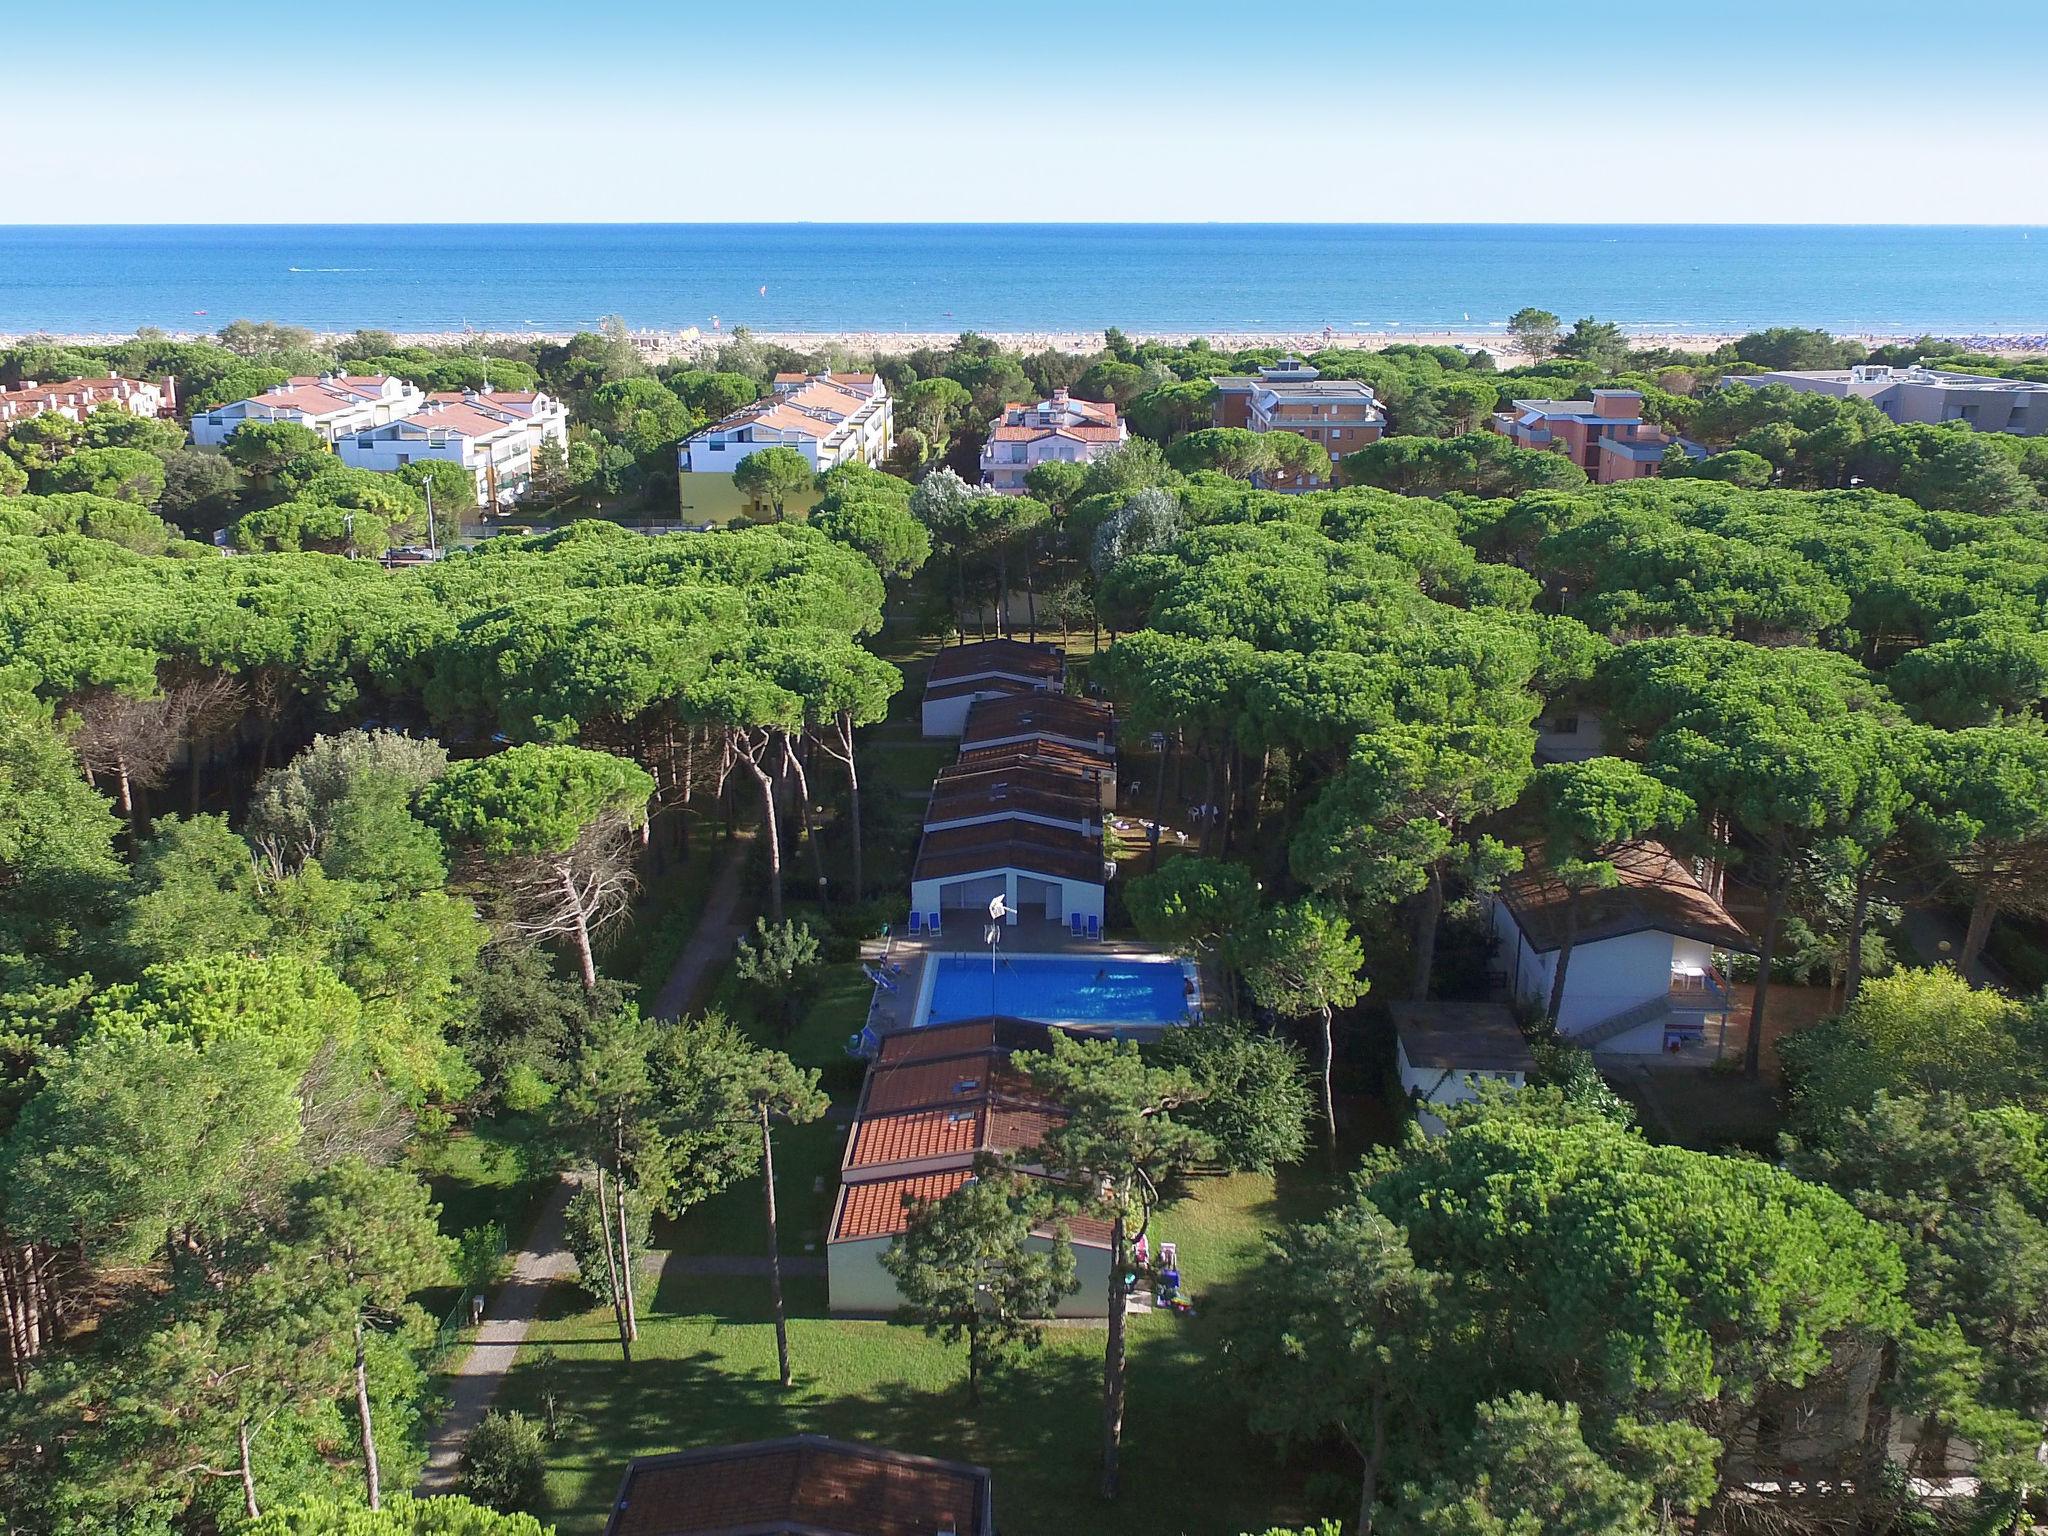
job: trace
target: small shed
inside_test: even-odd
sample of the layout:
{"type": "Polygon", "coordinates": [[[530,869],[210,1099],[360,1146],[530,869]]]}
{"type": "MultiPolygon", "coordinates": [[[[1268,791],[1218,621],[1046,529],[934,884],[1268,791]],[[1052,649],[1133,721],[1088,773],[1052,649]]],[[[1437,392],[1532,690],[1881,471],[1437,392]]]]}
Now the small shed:
{"type": "Polygon", "coordinates": [[[1476,1098],[1479,1083],[1492,1080],[1517,1089],[1525,1086],[1537,1067],[1524,1035],[1506,1004],[1483,1001],[1415,1001],[1390,1004],[1397,1040],[1397,1063],[1403,1088],[1427,1104],[1450,1105],[1476,1098]]]}

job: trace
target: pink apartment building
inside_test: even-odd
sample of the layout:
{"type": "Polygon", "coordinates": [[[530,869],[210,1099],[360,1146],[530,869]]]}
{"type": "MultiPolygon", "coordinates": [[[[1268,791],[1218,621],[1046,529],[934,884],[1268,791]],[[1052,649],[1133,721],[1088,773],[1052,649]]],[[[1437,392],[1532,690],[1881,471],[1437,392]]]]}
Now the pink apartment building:
{"type": "Polygon", "coordinates": [[[1128,427],[1113,405],[1073,399],[1065,389],[1056,389],[1049,398],[1032,404],[1009,403],[992,426],[980,457],[981,482],[1002,493],[1023,494],[1027,474],[1038,464],[1056,461],[1086,464],[1105,451],[1128,440],[1128,427]]]}
{"type": "MultiPolygon", "coordinates": [[[[1262,432],[1285,431],[1324,446],[1333,462],[1378,441],[1385,429],[1385,417],[1370,386],[1356,380],[1322,379],[1319,370],[1300,358],[1284,357],[1274,365],[1260,368],[1256,374],[1215,376],[1212,380],[1217,389],[1214,426],[1262,432]]],[[[1323,478],[1275,476],[1260,481],[1274,489],[1302,490],[1320,487],[1323,478]]]]}
{"type": "Polygon", "coordinates": [[[1606,484],[1659,475],[1665,451],[1676,442],[1697,458],[1702,451],[1646,420],[1642,413],[1643,396],[1638,390],[1594,388],[1591,400],[1517,399],[1511,411],[1494,415],[1492,428],[1521,446],[1560,452],[1582,468],[1594,483],[1606,484]]]}

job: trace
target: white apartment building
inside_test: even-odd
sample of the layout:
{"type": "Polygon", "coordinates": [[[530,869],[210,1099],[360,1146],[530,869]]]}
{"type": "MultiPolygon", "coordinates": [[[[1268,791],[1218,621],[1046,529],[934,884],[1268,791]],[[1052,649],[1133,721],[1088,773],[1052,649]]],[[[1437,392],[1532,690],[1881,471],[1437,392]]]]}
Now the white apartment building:
{"type": "Polygon", "coordinates": [[[1903,424],[1935,424],[1961,420],[1975,429],[2023,435],[2048,435],[2048,384],[1918,366],[1899,368],[1880,365],[1860,365],[1841,370],[1792,370],[1723,377],[1722,385],[1741,384],[1753,387],[1776,385],[1803,392],[1867,399],[1893,422],[1903,424]]]}
{"type": "Polygon", "coordinates": [[[534,452],[550,438],[567,449],[568,415],[564,405],[544,393],[467,391],[432,393],[422,409],[337,439],[337,453],[349,466],[392,473],[414,462],[437,459],[459,465],[472,473],[478,506],[495,507],[516,500],[530,488],[534,452]]]}
{"type": "Polygon", "coordinates": [[[388,376],[323,375],[294,377],[253,397],[194,413],[190,425],[193,442],[200,447],[218,447],[246,422],[291,421],[314,431],[331,444],[346,435],[413,414],[426,404],[426,396],[411,382],[388,376]]]}
{"type": "Polygon", "coordinates": [[[1073,399],[1065,389],[1056,389],[1049,398],[1030,405],[1010,403],[992,426],[980,458],[981,482],[1006,494],[1023,494],[1027,473],[1038,464],[1054,461],[1085,463],[1129,439],[1129,431],[1114,405],[1073,399]]]}
{"type": "Polygon", "coordinates": [[[728,474],[745,458],[768,447],[789,446],[802,453],[815,471],[823,472],[854,461],[878,468],[892,446],[893,404],[883,381],[873,373],[820,372],[812,375],[779,374],[772,393],[686,440],[678,450],[678,469],[683,474],[728,474]]]}
{"type": "Polygon", "coordinates": [[[111,403],[141,417],[163,417],[175,413],[175,382],[168,377],[156,382],[110,376],[97,378],[77,378],[45,384],[30,379],[0,391],[0,428],[46,414],[56,414],[73,421],[82,421],[95,407],[111,403]]]}

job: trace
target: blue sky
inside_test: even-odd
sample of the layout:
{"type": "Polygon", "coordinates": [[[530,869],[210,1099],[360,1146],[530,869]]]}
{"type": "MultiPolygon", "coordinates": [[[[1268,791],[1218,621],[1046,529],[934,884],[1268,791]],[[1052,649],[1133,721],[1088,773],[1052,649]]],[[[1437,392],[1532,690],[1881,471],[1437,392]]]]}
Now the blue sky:
{"type": "Polygon", "coordinates": [[[2,222],[274,222],[644,220],[1121,220],[1971,222],[2048,223],[2048,135],[2034,91],[2048,60],[2048,3],[1958,13],[1934,0],[1651,0],[1611,5],[1414,5],[1411,0],[1105,0],[1039,11],[1068,21],[1034,27],[1019,4],[688,0],[405,0],[364,9],[225,3],[209,8],[114,0],[88,6],[0,0],[10,120],[54,129],[17,135],[0,199],[2,222]]]}

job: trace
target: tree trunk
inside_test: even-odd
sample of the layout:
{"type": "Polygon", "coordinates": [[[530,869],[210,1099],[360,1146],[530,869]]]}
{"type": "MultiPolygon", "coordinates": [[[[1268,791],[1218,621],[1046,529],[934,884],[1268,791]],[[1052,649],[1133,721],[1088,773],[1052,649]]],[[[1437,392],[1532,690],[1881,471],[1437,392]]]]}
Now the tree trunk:
{"type": "Polygon", "coordinates": [[[1120,1442],[1124,1413],[1126,1363],[1124,1274],[1126,1263],[1126,1234],[1121,1205],[1112,1220],[1107,1330],[1104,1366],[1103,1423],[1104,1436],[1101,1497],[1113,1501],[1118,1495],[1120,1442]]]}
{"type": "Polygon", "coordinates": [[[1988,891],[1981,891],[1972,906],[1962,948],[1958,956],[1957,970],[1965,976],[1981,957],[2000,906],[1999,899],[1988,891]]]}
{"type": "Polygon", "coordinates": [[[821,850],[811,813],[808,777],[790,739],[784,736],[784,760],[795,779],[798,796],[799,822],[803,838],[809,849],[818,896],[821,903],[825,900],[827,885],[821,850]]]}
{"type": "Polygon", "coordinates": [[[243,1417],[238,1424],[238,1465],[243,1494],[245,1517],[252,1521],[261,1517],[251,1461],[250,1435],[247,1417],[243,1417]]]}
{"type": "Polygon", "coordinates": [[[1866,860],[1857,873],[1843,979],[1843,1005],[1854,1002],[1860,989],[1863,970],[1863,948],[1874,860],[1866,860]]]}
{"type": "Polygon", "coordinates": [[[187,748],[190,766],[190,774],[188,790],[188,814],[195,817],[200,814],[203,801],[204,737],[195,727],[187,736],[187,748]]]}
{"type": "Polygon", "coordinates": [[[1224,748],[1222,766],[1223,777],[1222,800],[1214,815],[1220,822],[1219,852],[1227,855],[1231,848],[1236,809],[1237,767],[1239,752],[1233,742],[1224,748]]]}
{"type": "Polygon", "coordinates": [[[359,1314],[354,1325],[354,1379],[356,1403],[362,1445],[368,1505],[373,1512],[381,1509],[380,1475],[374,1436],[371,1406],[367,1383],[363,1322],[359,1314]]]}
{"type": "Polygon", "coordinates": [[[1744,1055],[1744,1076],[1752,1080],[1760,1078],[1762,1046],[1771,976],[1771,961],[1774,954],[1786,896],[1784,879],[1773,879],[1767,898],[1751,1017],[1744,1055]]]}
{"type": "Polygon", "coordinates": [[[587,999],[596,993],[598,981],[583,895],[577,888],[571,868],[565,864],[556,867],[557,877],[574,915],[574,926],[571,935],[579,965],[582,985],[587,999]]]}
{"type": "Polygon", "coordinates": [[[605,1251],[612,1302],[624,1363],[630,1365],[632,1361],[631,1339],[624,1309],[616,1255],[612,1239],[612,1229],[604,1166],[599,1162],[596,1170],[601,1234],[605,1251]]]}
{"type": "Polygon", "coordinates": [[[1577,900],[1576,894],[1568,894],[1565,910],[1564,931],[1557,957],[1547,1013],[1553,1029],[1557,1029],[1565,990],[1568,967],[1576,938],[1577,900]]]}
{"type": "Polygon", "coordinates": [[[851,851],[852,899],[856,904],[864,899],[864,883],[860,778],[857,769],[852,712],[843,710],[836,716],[834,724],[839,747],[827,745],[825,751],[845,766],[848,779],[851,851]]]}
{"type": "Polygon", "coordinates": [[[4,1314],[7,1349],[11,1379],[17,1391],[25,1387],[29,1363],[34,1352],[29,1335],[26,1297],[19,1272],[18,1249],[10,1245],[0,1256],[0,1314],[4,1314]]]}
{"type": "Polygon", "coordinates": [[[741,760],[755,779],[761,792],[765,838],[769,862],[769,901],[771,922],[780,923],[783,918],[782,866],[773,780],[752,758],[742,753],[741,760]]]}
{"type": "Polygon", "coordinates": [[[1432,990],[1434,952],[1444,901],[1443,873],[1440,865],[1431,864],[1418,918],[1415,942],[1415,964],[1411,994],[1417,1001],[1428,1001],[1432,990]]]}
{"type": "Polygon", "coordinates": [[[1326,1006],[1321,1009],[1323,1041],[1323,1094],[1325,1114],[1333,1160],[1337,1144],[1337,1120],[1334,1107],[1334,1043],[1333,1010],[1326,1006]]]}
{"type": "Polygon", "coordinates": [[[774,1170],[769,1107],[764,1101],[760,1108],[764,1195],[769,1248],[771,1301],[776,1333],[780,1386],[790,1388],[793,1380],[779,1261],[779,1239],[774,1182],[774,1170]]]}
{"type": "Polygon", "coordinates": [[[978,1313],[970,1315],[967,1325],[969,1350],[969,1367],[968,1382],[970,1407],[978,1407],[980,1403],[979,1390],[981,1340],[978,1313]]]}
{"type": "Polygon", "coordinates": [[[1153,829],[1148,870],[1154,870],[1158,868],[1163,842],[1163,811],[1165,798],[1167,771],[1167,754],[1163,745],[1155,760],[1156,779],[1152,821],[1153,829]]]}
{"type": "Polygon", "coordinates": [[[1386,1405],[1383,1391],[1374,1390],[1370,1411],[1371,1427],[1371,1443],[1364,1457],[1358,1536],[1372,1536],[1376,1513],[1378,1473],[1384,1459],[1386,1432],[1386,1405]]]}
{"type": "Polygon", "coordinates": [[[1201,852],[1207,855],[1215,853],[1216,818],[1208,811],[1215,797],[1216,767],[1214,752],[1212,748],[1203,753],[1203,813],[1201,843],[1201,852]]]}
{"type": "Polygon", "coordinates": [[[627,1207],[627,1194],[625,1182],[622,1177],[617,1183],[614,1190],[619,1255],[618,1268],[626,1336],[630,1342],[637,1342],[637,1312],[633,1286],[633,1257],[630,1246],[627,1207]]]}

